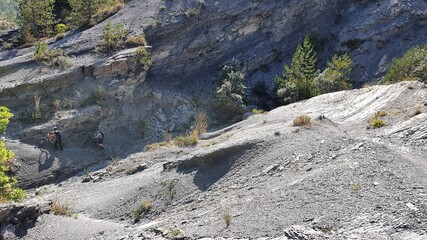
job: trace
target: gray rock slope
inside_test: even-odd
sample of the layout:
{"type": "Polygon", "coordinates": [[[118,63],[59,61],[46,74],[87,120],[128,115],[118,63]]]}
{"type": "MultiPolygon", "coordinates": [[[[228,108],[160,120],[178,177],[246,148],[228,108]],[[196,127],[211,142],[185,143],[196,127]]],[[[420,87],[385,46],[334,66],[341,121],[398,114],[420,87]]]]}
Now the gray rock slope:
{"type": "Polygon", "coordinates": [[[60,183],[48,185],[29,191],[33,202],[44,202],[55,198],[72,208],[72,217],[65,217],[48,214],[42,214],[32,228],[27,229],[24,239],[242,239],[427,239],[427,124],[427,90],[423,84],[415,82],[403,82],[397,84],[340,92],[318,96],[309,100],[278,108],[265,114],[254,115],[241,122],[218,131],[205,134],[197,146],[190,148],[165,147],[152,151],[136,153],[101,170],[74,177],[60,183]],[[150,201],[154,206],[147,212],[142,214],[140,222],[133,222],[135,209],[145,201],[150,201]],[[292,127],[293,118],[303,114],[312,117],[311,127],[292,127]],[[386,124],[383,128],[369,128],[372,116],[379,111],[387,113],[381,118],[386,124]],[[231,221],[227,227],[225,219],[228,215],[231,221]]]}
{"type": "Polygon", "coordinates": [[[0,50],[0,103],[10,108],[15,115],[9,127],[10,147],[18,151],[18,159],[25,159],[32,164],[23,168],[40,168],[34,179],[25,179],[21,181],[24,187],[39,185],[68,177],[81,170],[115,156],[123,157],[140,151],[143,145],[160,140],[165,132],[179,134],[189,129],[192,116],[203,109],[208,109],[214,88],[212,81],[221,66],[235,58],[242,62],[247,79],[248,91],[254,83],[265,80],[272,85],[274,76],[281,73],[283,63],[289,62],[296,45],[307,33],[316,32],[323,45],[322,58],[323,64],[335,52],[349,51],[355,63],[354,70],[356,85],[380,77],[393,57],[401,55],[411,46],[425,43],[427,2],[420,0],[382,1],[347,1],[329,0],[301,1],[277,0],[255,1],[193,1],[133,0],[110,19],[85,31],[68,33],[63,40],[50,43],[50,47],[61,47],[70,57],[73,67],[67,70],[47,68],[32,61],[32,48],[12,50],[0,50]],[[133,48],[120,50],[110,55],[100,54],[95,52],[104,25],[110,20],[113,24],[122,22],[132,37],[144,32],[151,47],[153,65],[148,72],[142,71],[132,61],[133,48]],[[59,155],[50,147],[33,148],[56,124],[63,132],[67,151],[59,155]],[[89,135],[97,129],[101,129],[106,135],[105,143],[110,150],[108,154],[94,150],[89,135]],[[101,93],[104,98],[88,106],[82,103],[96,93],[101,93]],[[36,99],[40,99],[41,118],[34,118],[36,99]],[[41,167],[37,167],[38,160],[46,163],[41,167]],[[163,12],[161,6],[167,8],[163,12]]]}

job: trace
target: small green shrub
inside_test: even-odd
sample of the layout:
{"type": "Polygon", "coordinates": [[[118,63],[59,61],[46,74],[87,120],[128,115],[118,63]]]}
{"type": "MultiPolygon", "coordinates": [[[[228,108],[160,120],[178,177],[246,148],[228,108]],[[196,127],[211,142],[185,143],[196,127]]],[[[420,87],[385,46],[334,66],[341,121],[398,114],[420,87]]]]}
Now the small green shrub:
{"type": "Polygon", "coordinates": [[[134,59],[137,63],[141,65],[145,71],[148,71],[152,64],[151,55],[149,51],[148,51],[146,47],[138,47],[135,52],[134,55],[134,59]]]}
{"type": "Polygon", "coordinates": [[[111,22],[108,22],[102,29],[102,34],[100,38],[100,42],[97,49],[98,51],[107,52],[111,52],[116,50],[123,46],[124,43],[126,38],[127,32],[124,27],[121,23],[116,24],[113,26],[111,22]]]}
{"type": "Polygon", "coordinates": [[[65,24],[59,23],[61,24],[56,24],[55,26],[55,30],[56,34],[65,33],[68,29],[68,28],[65,24]]]}
{"type": "Polygon", "coordinates": [[[385,121],[384,121],[380,119],[374,119],[373,121],[372,119],[371,126],[375,128],[379,128],[384,126],[386,125],[385,121]]]}
{"type": "Polygon", "coordinates": [[[394,83],[407,80],[427,80],[427,44],[421,47],[417,46],[410,49],[400,58],[394,58],[391,64],[387,67],[387,72],[382,82],[385,83],[394,83]]]}
{"type": "Polygon", "coordinates": [[[182,230],[178,228],[173,228],[175,229],[171,229],[170,232],[171,236],[176,237],[182,232],[182,230]]]}
{"type": "Polygon", "coordinates": [[[311,117],[307,115],[303,115],[299,116],[293,120],[293,122],[292,126],[296,127],[299,126],[311,126],[311,117]]]}
{"type": "Polygon", "coordinates": [[[188,8],[184,13],[185,16],[187,17],[198,16],[200,14],[201,10],[200,8],[188,8]]]}
{"type": "Polygon", "coordinates": [[[218,120],[223,122],[227,121],[231,119],[235,116],[243,114],[245,109],[245,105],[243,101],[243,95],[245,88],[244,82],[245,78],[242,72],[238,63],[231,64],[224,66],[220,72],[218,79],[221,85],[217,89],[215,95],[215,99],[213,104],[218,120]]]}
{"type": "Polygon", "coordinates": [[[321,94],[343,90],[351,89],[352,85],[351,80],[348,76],[352,69],[352,61],[347,53],[342,56],[334,55],[331,62],[328,62],[328,67],[320,74],[314,79],[314,83],[316,90],[315,90],[317,94],[321,94]]]}
{"type": "Polygon", "coordinates": [[[66,68],[71,66],[71,63],[68,58],[64,55],[62,50],[60,49],[53,49],[49,50],[47,44],[43,42],[37,42],[35,45],[35,49],[33,55],[33,59],[38,62],[42,63],[48,66],[57,66],[61,67],[66,68]]]}
{"type": "Polygon", "coordinates": [[[134,217],[133,218],[135,223],[139,222],[141,218],[142,215],[148,213],[151,209],[153,206],[152,202],[150,201],[143,201],[137,208],[134,213],[134,217]]]}
{"type": "Polygon", "coordinates": [[[163,6],[160,6],[159,10],[162,11],[166,11],[167,7],[166,9],[166,6],[162,5],[163,6]]]}
{"type": "Polygon", "coordinates": [[[362,187],[360,183],[353,183],[351,186],[352,190],[355,191],[359,191],[363,188],[362,187]]]}

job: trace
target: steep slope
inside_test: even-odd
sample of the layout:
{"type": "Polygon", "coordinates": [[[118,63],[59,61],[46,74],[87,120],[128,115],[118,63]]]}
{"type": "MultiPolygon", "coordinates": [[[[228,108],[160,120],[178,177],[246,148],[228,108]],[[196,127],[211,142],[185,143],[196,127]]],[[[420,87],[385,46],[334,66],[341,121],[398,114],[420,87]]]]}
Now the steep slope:
{"type": "Polygon", "coordinates": [[[164,148],[149,152],[136,153],[123,160],[104,169],[81,177],[75,177],[58,185],[50,185],[37,189],[38,196],[32,200],[42,202],[54,197],[71,207],[75,218],[50,215],[42,215],[33,228],[29,229],[24,239],[152,239],[191,239],[223,237],[230,238],[272,239],[277,237],[288,239],[426,239],[427,207],[427,170],[426,153],[427,89],[422,84],[415,82],[403,82],[397,84],[323,95],[312,99],[276,109],[268,113],[255,115],[246,120],[216,132],[207,133],[195,148],[164,148]],[[142,214],[140,223],[133,223],[134,212],[143,201],[150,201],[154,206],[146,213],[142,214]],[[369,129],[371,117],[378,111],[387,112],[382,118],[387,124],[383,128],[369,129]],[[305,113],[313,118],[311,127],[292,127],[293,118],[305,113]],[[228,215],[232,218],[227,228],[224,219],[228,215]],[[140,167],[138,171],[132,171],[143,164],[146,169],[140,167]]]}
{"type": "Polygon", "coordinates": [[[0,102],[16,114],[9,127],[9,137],[22,143],[11,141],[11,146],[20,154],[19,159],[38,159],[33,156],[43,156],[47,161],[45,172],[33,180],[29,180],[22,186],[35,186],[55,180],[63,179],[98,162],[104,162],[114,156],[124,157],[139,151],[145,144],[160,140],[165,132],[177,134],[187,131],[193,115],[203,109],[208,109],[214,88],[212,81],[219,67],[235,58],[242,62],[247,79],[248,93],[255,82],[266,80],[271,86],[275,75],[280,74],[283,63],[288,62],[296,45],[306,33],[316,32],[323,49],[322,54],[323,63],[335,52],[349,51],[355,61],[354,76],[357,85],[382,75],[392,57],[400,55],[413,45],[425,43],[427,10],[425,1],[420,0],[390,1],[349,1],[327,0],[305,1],[274,0],[260,1],[190,1],[134,0],[105,22],[83,31],[69,32],[62,41],[50,42],[50,47],[61,47],[70,57],[73,67],[65,70],[48,68],[32,61],[32,48],[0,51],[0,102]],[[148,72],[139,69],[132,59],[134,48],[124,49],[110,55],[95,52],[103,28],[110,20],[113,24],[123,22],[131,37],[144,32],[151,47],[153,65],[148,72]],[[55,124],[63,130],[67,151],[60,154],[53,153],[52,148],[32,149],[55,124]],[[90,141],[90,134],[100,128],[106,135],[105,141],[109,151],[108,155],[96,151],[90,141]],[[34,118],[36,99],[40,100],[41,117],[34,118]],[[93,96],[102,96],[94,102],[83,104],[93,96]]]}

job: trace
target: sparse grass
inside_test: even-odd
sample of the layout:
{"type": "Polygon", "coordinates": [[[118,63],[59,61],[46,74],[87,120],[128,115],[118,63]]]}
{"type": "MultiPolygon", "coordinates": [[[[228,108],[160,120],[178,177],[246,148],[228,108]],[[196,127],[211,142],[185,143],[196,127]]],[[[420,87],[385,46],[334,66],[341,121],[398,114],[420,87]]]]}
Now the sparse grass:
{"type": "Polygon", "coordinates": [[[177,228],[173,228],[175,229],[171,229],[170,232],[171,236],[176,237],[182,232],[182,230],[177,228]]]}
{"type": "Polygon", "coordinates": [[[198,132],[194,130],[192,132],[186,135],[176,137],[173,139],[173,143],[177,146],[182,147],[192,146],[197,144],[199,139],[198,138],[198,132]]]}
{"type": "Polygon", "coordinates": [[[365,91],[369,92],[373,90],[373,85],[370,83],[366,83],[363,85],[363,89],[365,89],[365,91]]]}
{"type": "Polygon", "coordinates": [[[150,201],[143,201],[137,208],[134,213],[134,219],[133,217],[134,223],[140,222],[141,216],[147,213],[152,209],[153,205],[154,204],[150,201]]]}
{"type": "Polygon", "coordinates": [[[51,211],[54,215],[67,216],[71,216],[71,211],[68,204],[62,203],[56,198],[54,198],[51,207],[51,211]]]}
{"type": "Polygon", "coordinates": [[[296,127],[300,126],[304,126],[309,127],[311,126],[311,117],[307,115],[303,115],[299,116],[293,120],[293,122],[292,126],[296,127]]]}
{"type": "Polygon", "coordinates": [[[374,118],[384,117],[387,116],[387,112],[383,111],[379,111],[375,113],[373,117],[374,118]]]}
{"type": "Polygon", "coordinates": [[[253,108],[252,113],[257,114],[262,114],[266,112],[264,110],[254,109],[253,108]]]}
{"type": "Polygon", "coordinates": [[[146,36],[142,34],[140,35],[135,36],[128,38],[125,42],[125,44],[128,46],[147,46],[147,42],[145,37],[146,36]]]}
{"type": "Polygon", "coordinates": [[[96,24],[101,22],[111,16],[118,12],[124,5],[124,1],[122,0],[113,0],[115,1],[110,1],[110,3],[109,4],[105,4],[97,10],[96,14],[94,15],[92,20],[91,25],[96,25],[96,24]]]}
{"type": "Polygon", "coordinates": [[[383,111],[377,111],[372,117],[371,119],[370,126],[374,128],[380,128],[386,125],[386,122],[379,118],[387,116],[387,112],[383,111]]]}
{"type": "Polygon", "coordinates": [[[226,225],[226,227],[229,227],[230,223],[231,225],[232,216],[229,212],[228,210],[223,210],[222,217],[226,225]]]}
{"type": "Polygon", "coordinates": [[[371,126],[375,128],[380,128],[386,125],[386,122],[380,119],[374,119],[373,121],[372,119],[371,126]]]}
{"type": "Polygon", "coordinates": [[[40,119],[44,116],[43,115],[41,108],[41,96],[39,95],[34,95],[34,111],[32,115],[34,119],[40,119]]]}
{"type": "Polygon", "coordinates": [[[58,99],[53,99],[51,103],[51,107],[52,111],[56,111],[61,109],[60,105],[61,101],[58,99]]]}
{"type": "Polygon", "coordinates": [[[266,124],[268,122],[265,118],[263,121],[263,124],[266,124]]]}
{"type": "Polygon", "coordinates": [[[193,132],[194,130],[197,134],[198,135],[205,133],[207,131],[208,123],[208,116],[206,112],[207,111],[203,111],[199,113],[198,113],[195,118],[195,126],[193,132]]]}
{"type": "Polygon", "coordinates": [[[359,191],[363,188],[362,187],[360,183],[354,183],[351,185],[351,189],[354,191],[359,191]]]}

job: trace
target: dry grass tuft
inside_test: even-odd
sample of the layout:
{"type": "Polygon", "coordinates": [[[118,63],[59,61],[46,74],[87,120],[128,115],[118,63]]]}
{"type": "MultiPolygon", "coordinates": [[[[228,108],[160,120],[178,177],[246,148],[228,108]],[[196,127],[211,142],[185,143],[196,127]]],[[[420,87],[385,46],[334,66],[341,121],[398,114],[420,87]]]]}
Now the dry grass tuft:
{"type": "Polygon", "coordinates": [[[296,127],[299,126],[303,126],[310,127],[311,125],[311,117],[307,115],[303,115],[299,116],[293,120],[293,122],[292,126],[296,127]]]}
{"type": "Polygon", "coordinates": [[[61,203],[58,199],[54,198],[51,207],[51,212],[55,215],[67,216],[71,216],[71,212],[69,207],[68,204],[61,203]]]}

